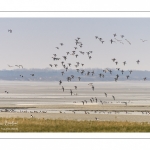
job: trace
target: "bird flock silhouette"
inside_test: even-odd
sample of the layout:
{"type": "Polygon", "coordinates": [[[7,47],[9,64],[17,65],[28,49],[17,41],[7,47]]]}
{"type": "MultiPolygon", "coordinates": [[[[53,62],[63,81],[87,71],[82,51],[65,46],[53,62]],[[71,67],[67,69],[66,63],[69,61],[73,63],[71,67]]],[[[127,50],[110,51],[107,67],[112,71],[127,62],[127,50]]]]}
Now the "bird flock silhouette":
{"type": "MultiPolygon", "coordinates": [[[[49,64],[50,68],[58,68],[56,67],[60,65],[64,70],[60,72],[60,75],[65,78],[64,80],[59,80],[58,83],[61,88],[62,92],[68,91],[63,85],[63,82],[67,82],[66,81],[70,82],[77,78],[78,82],[82,81],[82,77],[83,75],[88,76],[92,75],[91,76],[95,75],[94,69],[93,71],[88,71],[86,72],[84,68],[82,68],[80,67],[84,67],[86,65],[82,62],[79,62],[78,59],[79,55],[85,55],[83,56],[88,57],[89,60],[92,64],[92,55],[93,51],[83,51],[82,48],[84,45],[80,37],[77,37],[74,42],[74,46],[73,46],[71,51],[67,51],[65,56],[59,57],[58,58],[58,54],[62,48],[65,44],[61,42],[55,48],[57,53],[55,54],[51,57],[54,62],[53,64],[49,64]],[[70,70],[72,66],[75,66],[76,70],[79,75],[75,77],[75,75],[71,75],[66,77],[66,79],[64,76],[65,73],[66,75],[69,68],[70,70]],[[68,57],[70,57],[73,56],[77,60],[76,64],[68,63],[67,62],[68,57]]],[[[110,39],[110,44],[118,44],[116,43],[123,44],[127,44],[131,45],[132,43],[127,39],[126,39],[124,35],[122,35],[118,36],[115,32],[112,36],[114,37],[110,39]]],[[[101,78],[105,78],[105,75],[107,72],[111,74],[112,75],[113,74],[113,70],[107,68],[103,70],[102,71],[102,72],[97,75],[101,78]]],[[[78,87],[75,84],[73,88],[72,86],[72,89],[69,89],[70,96],[77,95],[79,94],[76,92],[78,87]]],[[[96,36],[93,38],[102,44],[105,44],[104,38],[96,36]]],[[[8,67],[16,67],[23,70],[24,66],[19,64],[14,66],[8,64],[8,67]]],[[[91,103],[95,102],[96,104],[98,101],[98,100],[95,96],[95,98],[91,97],[89,101],[91,103]]],[[[95,90],[94,83],[90,83],[86,86],[89,86],[93,92],[95,90]]],[[[112,63],[113,63],[117,66],[119,62],[118,62],[116,58],[112,58],[112,63]]],[[[129,70],[128,74],[126,77],[127,81],[129,79],[133,71],[131,70],[129,70]]],[[[124,75],[124,70],[120,68],[117,68],[115,69],[123,75],[124,75]]],[[[119,79],[119,75],[117,74],[116,74],[114,80],[116,83],[119,79]]],[[[83,105],[87,104],[89,102],[86,100],[82,100],[81,103],[83,105]]],[[[138,65],[141,63],[139,59],[138,59],[134,61],[138,65]]],[[[106,93],[104,90],[104,96],[107,98],[109,95],[109,93],[106,93]]],[[[142,43],[147,42],[147,40],[143,39],[139,39],[142,43]]],[[[123,61],[121,62],[124,66],[128,64],[126,61],[123,61]]],[[[113,101],[114,100],[115,102],[116,99],[114,95],[111,95],[113,101]]],[[[12,29],[8,29],[8,33],[12,33],[12,29]]],[[[33,73],[29,74],[33,77],[36,75],[33,73]]],[[[21,74],[20,73],[20,77],[22,78],[25,76],[21,74]]],[[[105,102],[101,100],[99,102],[102,104],[105,102]]],[[[144,81],[148,78],[144,77],[143,78],[144,81]]],[[[127,102],[122,102],[126,105],[127,105],[127,102]]],[[[7,91],[5,91],[6,94],[10,93],[7,91]]],[[[85,114],[89,114],[86,112],[85,110],[85,114]]],[[[97,120],[98,120],[98,118],[94,118],[97,120]]],[[[75,103],[76,103],[76,101],[72,102],[75,103]]],[[[75,114],[75,111],[72,112],[75,114]]],[[[59,112],[62,113],[62,111],[59,112]]]]}

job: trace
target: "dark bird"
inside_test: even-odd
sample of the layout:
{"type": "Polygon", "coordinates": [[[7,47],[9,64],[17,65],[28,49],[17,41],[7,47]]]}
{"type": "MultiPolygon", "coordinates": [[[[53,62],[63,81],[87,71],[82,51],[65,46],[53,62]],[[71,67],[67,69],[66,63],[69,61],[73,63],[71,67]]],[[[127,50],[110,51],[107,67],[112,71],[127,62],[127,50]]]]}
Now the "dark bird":
{"type": "Polygon", "coordinates": [[[131,75],[132,71],[132,70],[129,71],[131,75]]]}
{"type": "Polygon", "coordinates": [[[119,68],[115,68],[119,71],[121,69],[119,68]]]}
{"type": "Polygon", "coordinates": [[[59,44],[62,46],[65,44],[61,43],[59,44]]]}
{"type": "Polygon", "coordinates": [[[123,69],[122,72],[121,70],[122,74],[124,73],[123,69]]]}
{"type": "Polygon", "coordinates": [[[55,64],[53,65],[56,67],[59,65],[55,64]]]}
{"type": "Polygon", "coordinates": [[[78,47],[74,47],[76,51],[77,48],[78,47]]]}
{"type": "Polygon", "coordinates": [[[56,49],[59,49],[59,47],[56,47],[56,49]]]}
{"type": "Polygon", "coordinates": [[[61,85],[62,81],[60,79],[59,84],[60,85],[61,85]]]}
{"type": "Polygon", "coordinates": [[[32,76],[34,76],[34,74],[29,74],[32,76]]]}
{"type": "Polygon", "coordinates": [[[119,77],[118,73],[117,76],[116,74],[117,78],[119,77]]]}
{"type": "Polygon", "coordinates": [[[95,96],[96,104],[97,102],[97,98],[95,96]]]}
{"type": "Polygon", "coordinates": [[[75,55],[77,59],[78,55],[79,54],[75,55]]]}
{"type": "Polygon", "coordinates": [[[68,56],[69,53],[70,52],[66,52],[68,56]]]}
{"type": "Polygon", "coordinates": [[[93,57],[89,56],[89,60],[90,59],[93,57]]]}
{"type": "Polygon", "coordinates": [[[62,56],[66,61],[67,57],[65,56],[62,56]]]}
{"type": "Polygon", "coordinates": [[[110,42],[111,40],[111,44],[114,42],[111,38],[110,42]]]}
{"type": "Polygon", "coordinates": [[[68,68],[68,67],[65,68],[67,72],[68,68]]]}
{"type": "Polygon", "coordinates": [[[113,34],[115,38],[116,34],[117,33],[113,34]]]}
{"type": "Polygon", "coordinates": [[[84,106],[84,101],[82,101],[82,102],[84,106]]]}
{"type": "Polygon", "coordinates": [[[92,84],[92,89],[94,92],[94,86],[92,84]]]}
{"type": "Polygon", "coordinates": [[[121,38],[125,37],[123,36],[125,35],[121,35],[121,38]]]}
{"type": "Polygon", "coordinates": [[[85,64],[80,64],[83,66],[85,64]]]}
{"type": "Polygon", "coordinates": [[[112,94],[112,96],[115,101],[115,98],[112,94]]]}
{"type": "Polygon", "coordinates": [[[12,33],[12,30],[10,29],[9,28],[8,32],[12,33]]]}
{"type": "Polygon", "coordinates": [[[126,76],[128,80],[129,76],[129,75],[126,76]]]}
{"type": "Polygon", "coordinates": [[[126,62],[126,61],[124,61],[123,63],[125,66],[126,62]]]}
{"type": "Polygon", "coordinates": [[[115,62],[117,66],[118,63],[119,62],[115,62]]]}
{"type": "Polygon", "coordinates": [[[71,63],[68,63],[69,67],[71,66],[71,63]]]}
{"type": "Polygon", "coordinates": [[[113,63],[116,59],[114,58],[112,59],[113,63]]]}
{"type": "Polygon", "coordinates": [[[20,77],[23,77],[23,75],[20,75],[20,77]]]}
{"type": "Polygon", "coordinates": [[[52,64],[48,64],[51,66],[52,68],[52,64]]]}
{"type": "Polygon", "coordinates": [[[73,86],[75,87],[76,90],[77,88],[77,86],[73,86]]]}
{"type": "Polygon", "coordinates": [[[78,78],[80,82],[81,77],[78,77],[78,78]]]}
{"type": "Polygon", "coordinates": [[[139,60],[135,61],[137,62],[138,65],[140,61],[139,60]]]}
{"type": "Polygon", "coordinates": [[[100,41],[102,41],[102,38],[99,38],[100,41]]]}
{"type": "Polygon", "coordinates": [[[95,36],[96,40],[98,37],[99,36],[95,36]]]}
{"type": "Polygon", "coordinates": [[[147,77],[143,78],[145,82],[146,78],[147,77]]]}
{"type": "Polygon", "coordinates": [[[114,78],[117,83],[118,78],[114,78]]]}
{"type": "Polygon", "coordinates": [[[104,93],[106,97],[107,97],[107,93],[104,93]]]}
{"type": "Polygon", "coordinates": [[[71,89],[70,90],[71,96],[72,94],[73,93],[71,89]]]}
{"type": "Polygon", "coordinates": [[[96,116],[95,119],[95,120],[99,120],[96,116]]]}
{"type": "Polygon", "coordinates": [[[64,72],[65,71],[61,72],[62,74],[63,77],[64,72]]]}
{"type": "Polygon", "coordinates": [[[62,85],[62,89],[64,93],[64,87],[62,85]]]}

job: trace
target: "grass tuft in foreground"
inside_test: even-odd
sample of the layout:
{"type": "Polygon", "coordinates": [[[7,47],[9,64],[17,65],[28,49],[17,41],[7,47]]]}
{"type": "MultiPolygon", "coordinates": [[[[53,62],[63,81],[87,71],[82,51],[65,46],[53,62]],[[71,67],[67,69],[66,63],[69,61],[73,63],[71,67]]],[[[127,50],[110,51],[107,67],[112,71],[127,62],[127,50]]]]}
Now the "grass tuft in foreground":
{"type": "Polygon", "coordinates": [[[0,132],[150,132],[150,124],[148,123],[143,123],[123,122],[112,122],[104,121],[106,122],[94,121],[83,121],[63,120],[55,120],[45,119],[41,119],[29,118],[31,119],[25,118],[0,118],[0,132]]]}

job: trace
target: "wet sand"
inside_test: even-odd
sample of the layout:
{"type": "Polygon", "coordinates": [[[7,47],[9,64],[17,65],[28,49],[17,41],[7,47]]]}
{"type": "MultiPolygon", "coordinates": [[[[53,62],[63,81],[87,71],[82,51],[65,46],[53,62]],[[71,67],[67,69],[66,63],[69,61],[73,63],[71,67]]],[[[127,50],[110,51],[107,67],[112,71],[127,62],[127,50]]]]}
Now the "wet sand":
{"type": "Polygon", "coordinates": [[[63,93],[61,86],[56,82],[29,82],[1,81],[0,84],[1,91],[0,94],[0,117],[13,117],[30,118],[32,114],[35,118],[56,119],[79,120],[95,120],[95,116],[101,121],[121,121],[150,122],[150,82],[114,82],[94,82],[95,89],[94,91],[88,86],[88,82],[63,82],[63,86],[65,86],[65,90],[63,93]],[[91,98],[95,99],[95,96],[97,99],[97,104],[95,100],[92,103],[90,100],[91,98]],[[73,91],[74,95],[70,96],[70,89],[74,90],[73,91]],[[85,100],[88,102],[83,105],[81,102],[85,100]],[[9,91],[9,95],[4,92],[7,89],[9,91]],[[76,91],[74,88],[75,85],[79,87],[76,91]],[[115,100],[113,100],[112,95],[115,95],[115,100]],[[108,94],[106,98],[104,92],[108,94]],[[127,103],[127,106],[124,104],[127,103]]]}
{"type": "MultiPolygon", "coordinates": [[[[0,117],[11,118],[11,117],[16,118],[16,117],[23,118],[31,118],[31,114],[35,118],[54,119],[70,120],[74,120],[81,121],[86,120],[90,121],[91,120],[95,120],[95,116],[96,117],[100,120],[97,121],[120,121],[139,122],[150,122],[150,114],[146,112],[150,112],[150,106],[143,106],[145,105],[140,106],[134,105],[136,106],[132,106],[112,105],[102,105],[96,104],[98,105],[91,105],[71,104],[69,105],[23,105],[19,105],[15,107],[11,105],[7,106],[9,110],[13,109],[18,110],[22,109],[22,112],[0,112],[0,117]],[[48,113],[39,112],[43,110],[46,110],[50,112],[48,113]],[[85,114],[85,111],[91,113],[89,114],[85,114]],[[23,111],[22,108],[26,108],[23,111]],[[37,111],[36,113],[33,111],[37,111]],[[74,113],[73,111],[75,111],[75,115],[74,113]],[[26,111],[28,112],[23,112],[26,111]],[[59,112],[61,111],[62,113],[59,112]]],[[[6,104],[0,107],[2,108],[6,108],[6,104]]]]}

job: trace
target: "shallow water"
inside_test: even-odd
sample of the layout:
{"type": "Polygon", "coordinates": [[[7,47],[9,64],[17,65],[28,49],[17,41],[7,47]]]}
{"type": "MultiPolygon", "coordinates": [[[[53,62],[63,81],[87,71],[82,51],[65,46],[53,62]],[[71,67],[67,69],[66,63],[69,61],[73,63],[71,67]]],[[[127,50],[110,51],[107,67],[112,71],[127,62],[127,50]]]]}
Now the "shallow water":
{"type": "Polygon", "coordinates": [[[58,82],[29,82],[23,81],[25,82],[17,81],[0,81],[0,104],[17,104],[15,105],[24,104],[55,104],[71,104],[75,101],[78,103],[86,99],[89,103],[92,96],[93,98],[97,97],[99,104],[100,100],[107,103],[118,104],[116,103],[127,102],[129,106],[130,105],[134,104],[141,105],[150,104],[150,82],[146,81],[142,81],[118,82],[93,82],[94,88],[95,86],[94,92],[91,87],[87,84],[90,82],[64,82],[60,86],[58,82]],[[71,88],[73,92],[73,94],[71,97],[70,90],[71,88]],[[62,89],[62,86],[64,86],[65,90],[63,93],[62,89]],[[105,91],[108,95],[107,98],[104,94],[105,91]],[[77,90],[75,90],[74,86],[78,86],[77,90]],[[115,100],[113,100],[112,95],[116,96],[115,97],[115,100]],[[9,93],[5,93],[5,91],[8,91],[9,93]]]}

